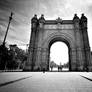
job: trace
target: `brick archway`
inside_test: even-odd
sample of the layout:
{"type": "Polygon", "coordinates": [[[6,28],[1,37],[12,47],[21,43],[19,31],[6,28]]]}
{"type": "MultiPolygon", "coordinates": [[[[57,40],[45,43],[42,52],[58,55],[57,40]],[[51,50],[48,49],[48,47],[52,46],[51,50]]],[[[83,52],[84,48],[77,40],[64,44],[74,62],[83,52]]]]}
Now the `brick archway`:
{"type": "Polygon", "coordinates": [[[29,49],[29,53],[27,62],[25,64],[24,70],[33,71],[39,71],[44,70],[48,71],[49,70],[48,66],[49,58],[49,49],[51,45],[53,42],[58,41],[62,41],[67,44],[67,45],[69,49],[69,53],[70,71],[88,71],[92,70],[92,64],[90,56],[91,55],[90,50],[89,41],[87,31],[87,18],[86,18],[83,13],[80,19],[79,18],[76,13],[73,19],[74,20],[63,20],[60,18],[59,18],[55,20],[45,20],[44,15],[42,15],[38,20],[37,15],[34,16],[31,21],[31,35],[29,49]]]}

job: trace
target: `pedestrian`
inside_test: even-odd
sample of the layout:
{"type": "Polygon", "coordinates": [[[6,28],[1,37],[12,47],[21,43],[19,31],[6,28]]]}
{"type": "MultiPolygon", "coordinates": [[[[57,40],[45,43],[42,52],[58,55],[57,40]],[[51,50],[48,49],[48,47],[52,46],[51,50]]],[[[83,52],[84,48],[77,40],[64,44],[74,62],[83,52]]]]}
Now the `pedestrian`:
{"type": "Polygon", "coordinates": [[[43,73],[45,73],[45,68],[43,68],[43,73]]]}

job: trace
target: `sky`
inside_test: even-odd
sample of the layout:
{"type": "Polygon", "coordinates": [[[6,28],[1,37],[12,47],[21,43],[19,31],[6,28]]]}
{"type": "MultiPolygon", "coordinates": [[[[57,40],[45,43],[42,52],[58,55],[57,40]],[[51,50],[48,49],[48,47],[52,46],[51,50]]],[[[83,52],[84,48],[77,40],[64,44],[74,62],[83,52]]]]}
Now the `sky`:
{"type": "Polygon", "coordinates": [[[77,13],[77,14],[80,18],[82,13],[84,13],[86,17],[87,15],[88,21],[88,31],[90,46],[92,49],[92,40],[91,42],[92,36],[91,37],[92,33],[92,0],[61,0],[0,0],[0,44],[3,41],[5,34],[9,19],[9,18],[11,11],[14,13],[13,18],[11,22],[10,28],[8,33],[7,38],[6,40],[7,44],[17,44],[18,46],[22,46],[22,48],[26,48],[25,44],[29,44],[30,37],[31,31],[31,18],[35,15],[33,14],[37,14],[38,18],[39,18],[41,14],[44,14],[45,19],[57,19],[59,17],[65,20],[69,19],[72,20],[74,16],[75,13],[77,13]]]}
{"type": "Polygon", "coordinates": [[[59,65],[62,64],[62,65],[67,63],[69,60],[68,49],[67,45],[63,42],[59,42],[61,41],[57,42],[56,42],[51,46],[50,51],[50,61],[54,61],[55,63],[59,65]]]}

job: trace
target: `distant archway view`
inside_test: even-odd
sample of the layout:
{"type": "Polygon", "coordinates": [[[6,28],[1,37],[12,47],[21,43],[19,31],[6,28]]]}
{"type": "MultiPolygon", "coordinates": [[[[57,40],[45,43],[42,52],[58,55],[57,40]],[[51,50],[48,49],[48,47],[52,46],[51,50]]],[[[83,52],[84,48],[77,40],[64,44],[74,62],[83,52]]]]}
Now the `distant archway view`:
{"type": "Polygon", "coordinates": [[[50,48],[50,56],[49,67],[49,71],[69,71],[69,58],[68,47],[67,46],[64,42],[58,41],[54,43],[53,43],[50,48]]]}

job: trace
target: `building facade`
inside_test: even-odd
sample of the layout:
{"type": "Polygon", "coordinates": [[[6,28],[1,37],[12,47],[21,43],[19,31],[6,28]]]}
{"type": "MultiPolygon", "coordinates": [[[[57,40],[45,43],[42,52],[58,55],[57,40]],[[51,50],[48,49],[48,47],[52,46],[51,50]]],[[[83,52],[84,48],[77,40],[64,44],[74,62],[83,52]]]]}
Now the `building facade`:
{"type": "Polygon", "coordinates": [[[80,19],[77,15],[78,14],[75,14],[72,20],[63,20],[59,17],[55,20],[45,20],[44,15],[41,15],[41,16],[38,20],[37,15],[34,15],[34,16],[31,21],[31,33],[29,49],[28,59],[26,63],[25,64],[24,70],[29,71],[43,71],[41,70],[49,71],[50,53],[50,48],[53,43],[57,41],[59,41],[63,42],[68,46],[69,62],[69,71],[92,71],[92,68],[91,55],[89,42],[87,30],[87,18],[83,13],[80,19]]]}

